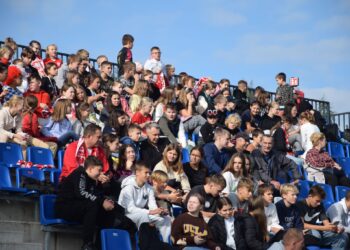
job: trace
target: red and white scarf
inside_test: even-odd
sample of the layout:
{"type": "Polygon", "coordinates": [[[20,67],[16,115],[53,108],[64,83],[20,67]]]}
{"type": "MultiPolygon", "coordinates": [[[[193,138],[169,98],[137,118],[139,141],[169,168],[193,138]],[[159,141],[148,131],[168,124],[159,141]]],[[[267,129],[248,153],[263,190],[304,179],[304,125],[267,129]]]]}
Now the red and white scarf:
{"type": "Polygon", "coordinates": [[[91,155],[97,157],[99,156],[100,150],[98,146],[95,146],[91,148],[91,152],[89,155],[89,152],[85,145],[84,140],[83,138],[80,138],[77,145],[76,156],[76,160],[79,166],[80,166],[84,165],[85,159],[86,161],[87,156],[91,155]]]}

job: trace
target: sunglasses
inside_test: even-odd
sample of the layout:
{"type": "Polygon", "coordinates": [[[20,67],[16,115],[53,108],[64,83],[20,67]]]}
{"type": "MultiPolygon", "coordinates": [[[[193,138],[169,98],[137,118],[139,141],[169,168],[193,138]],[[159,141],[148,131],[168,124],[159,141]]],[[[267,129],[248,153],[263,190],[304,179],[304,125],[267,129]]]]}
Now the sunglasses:
{"type": "Polygon", "coordinates": [[[207,110],[207,116],[216,116],[218,114],[217,110],[207,110]]]}

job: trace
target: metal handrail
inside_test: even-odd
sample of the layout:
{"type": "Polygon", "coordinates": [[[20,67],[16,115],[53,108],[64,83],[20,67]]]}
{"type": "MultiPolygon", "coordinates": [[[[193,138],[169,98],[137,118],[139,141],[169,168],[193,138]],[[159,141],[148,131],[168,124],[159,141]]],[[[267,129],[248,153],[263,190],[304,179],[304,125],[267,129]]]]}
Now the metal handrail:
{"type": "MultiPolygon", "coordinates": [[[[313,105],[314,109],[320,111],[324,118],[329,122],[331,122],[330,103],[327,101],[318,100],[314,99],[306,98],[304,99],[309,102],[313,105]]],[[[57,54],[60,59],[64,62],[67,62],[68,58],[70,54],[66,53],[58,52],[57,54]]],[[[20,49],[22,49],[28,46],[21,45],[17,45],[18,47],[15,53],[15,58],[19,58],[20,54],[19,48],[20,49]]],[[[118,71],[118,67],[116,63],[112,63],[112,73],[114,77],[118,71]]],[[[97,60],[95,59],[89,58],[89,61],[92,65],[94,67],[96,66],[97,60]]],[[[253,96],[254,90],[255,89],[249,88],[248,89],[248,96],[253,96]]],[[[234,85],[230,85],[231,94],[236,87],[238,86],[234,85]]],[[[271,99],[274,100],[275,94],[274,92],[267,92],[271,95],[271,99]]],[[[41,49],[41,53],[43,58],[46,53],[45,49],[41,49]]],[[[179,76],[175,76],[176,80],[176,82],[179,82],[179,76]]],[[[2,41],[0,41],[0,46],[1,46],[5,43],[2,41]]]]}
{"type": "Polygon", "coordinates": [[[344,113],[331,114],[331,122],[334,123],[338,124],[339,129],[342,131],[344,131],[346,129],[350,128],[350,112],[342,112],[344,113]]]}

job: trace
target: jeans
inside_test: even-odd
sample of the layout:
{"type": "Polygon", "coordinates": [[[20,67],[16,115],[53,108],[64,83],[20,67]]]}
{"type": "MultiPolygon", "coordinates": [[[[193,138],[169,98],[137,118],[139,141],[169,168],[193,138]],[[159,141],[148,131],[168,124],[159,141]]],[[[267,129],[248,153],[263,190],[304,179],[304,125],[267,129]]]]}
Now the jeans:
{"type": "Polygon", "coordinates": [[[329,231],[322,231],[314,230],[310,230],[311,235],[319,239],[320,239],[320,244],[323,246],[331,246],[332,250],[338,249],[341,250],[345,249],[346,245],[347,238],[346,237],[343,233],[339,234],[329,231]]]}

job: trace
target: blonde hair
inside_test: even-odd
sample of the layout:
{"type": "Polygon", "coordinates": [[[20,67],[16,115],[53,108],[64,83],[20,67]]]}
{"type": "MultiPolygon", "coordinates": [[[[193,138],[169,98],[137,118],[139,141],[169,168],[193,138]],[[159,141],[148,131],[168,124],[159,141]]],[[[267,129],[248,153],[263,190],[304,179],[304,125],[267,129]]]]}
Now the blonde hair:
{"type": "Polygon", "coordinates": [[[325,139],[325,135],[323,133],[319,132],[314,132],[311,136],[310,138],[313,145],[313,146],[317,146],[321,140],[325,139]]]}
{"type": "Polygon", "coordinates": [[[14,50],[9,46],[6,45],[0,48],[0,57],[4,57],[7,53],[8,54],[10,58],[14,53],[14,50]]]}
{"type": "Polygon", "coordinates": [[[142,107],[146,106],[150,104],[153,104],[153,100],[151,98],[147,97],[143,97],[141,101],[140,106],[142,107]]]}
{"type": "Polygon", "coordinates": [[[50,47],[55,47],[57,51],[58,48],[57,45],[53,44],[51,44],[47,46],[46,51],[46,58],[50,57],[49,56],[48,52],[50,47]]]}
{"type": "Polygon", "coordinates": [[[9,100],[5,103],[4,103],[3,107],[7,107],[11,108],[14,107],[19,104],[19,103],[24,101],[24,98],[20,96],[16,95],[13,95],[10,100],[9,100]]]}
{"type": "Polygon", "coordinates": [[[144,97],[147,96],[148,92],[148,85],[147,81],[143,80],[140,80],[136,82],[133,88],[133,90],[134,94],[140,96],[140,97],[144,97]]]}
{"type": "Polygon", "coordinates": [[[289,192],[293,192],[297,194],[299,193],[299,191],[297,187],[295,185],[291,184],[287,183],[289,184],[283,184],[280,188],[280,193],[281,195],[286,194],[289,192]]]}
{"type": "Polygon", "coordinates": [[[315,119],[313,114],[309,111],[305,111],[300,114],[300,119],[304,119],[308,121],[309,121],[309,122],[314,124],[315,123],[315,119]]]}
{"type": "Polygon", "coordinates": [[[241,119],[239,115],[237,114],[232,114],[228,116],[225,120],[225,125],[227,128],[229,123],[234,123],[236,127],[240,127],[241,125],[241,119]]]}
{"type": "Polygon", "coordinates": [[[168,176],[164,171],[158,170],[154,170],[156,171],[153,171],[151,175],[151,179],[152,181],[161,182],[166,182],[168,180],[168,176]]]}
{"type": "Polygon", "coordinates": [[[66,118],[67,112],[69,107],[70,109],[71,105],[71,101],[67,99],[60,99],[58,100],[57,101],[51,118],[54,122],[58,122],[61,121],[66,118]]]}

